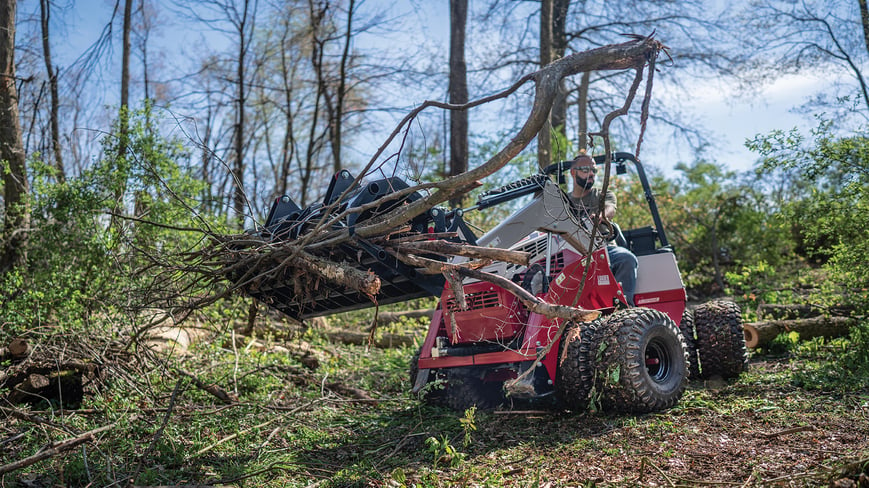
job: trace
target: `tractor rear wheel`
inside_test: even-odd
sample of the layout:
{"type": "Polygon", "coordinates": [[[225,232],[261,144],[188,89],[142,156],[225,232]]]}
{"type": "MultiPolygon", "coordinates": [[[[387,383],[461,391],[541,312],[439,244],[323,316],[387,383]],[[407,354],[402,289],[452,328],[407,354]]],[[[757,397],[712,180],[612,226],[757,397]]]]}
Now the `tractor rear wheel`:
{"type": "Polygon", "coordinates": [[[686,389],[688,372],[687,348],[683,336],[672,319],[661,311],[645,308],[630,308],[615,313],[608,318],[605,325],[605,335],[602,341],[604,349],[596,377],[595,385],[601,396],[602,409],[639,413],[663,410],[676,404],[686,389]]]}
{"type": "Polygon", "coordinates": [[[696,344],[700,362],[701,376],[706,379],[718,375],[724,379],[737,378],[747,367],[748,358],[743,329],[740,308],[736,303],[728,300],[715,300],[703,304],[697,307],[694,312],[694,319],[697,336],[696,344]]]}
{"type": "Polygon", "coordinates": [[[600,321],[579,324],[571,323],[566,327],[561,340],[555,386],[558,401],[564,407],[571,410],[578,410],[587,409],[589,402],[589,397],[594,385],[595,366],[598,360],[597,356],[603,332],[603,327],[600,321]]]}
{"type": "Polygon", "coordinates": [[[689,379],[700,379],[700,372],[697,348],[696,345],[695,333],[694,316],[692,311],[686,308],[683,313],[679,327],[683,335],[687,347],[689,366],[689,379]]]}

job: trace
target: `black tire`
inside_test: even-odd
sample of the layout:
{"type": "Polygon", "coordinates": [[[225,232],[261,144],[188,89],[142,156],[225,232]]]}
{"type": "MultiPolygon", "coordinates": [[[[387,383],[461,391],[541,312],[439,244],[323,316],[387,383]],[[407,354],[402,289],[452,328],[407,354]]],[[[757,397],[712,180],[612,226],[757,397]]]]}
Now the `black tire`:
{"type": "Polygon", "coordinates": [[[747,369],[748,357],[742,323],[740,307],[736,303],[728,300],[715,300],[703,304],[697,307],[694,312],[694,320],[697,337],[696,343],[700,364],[701,378],[709,378],[719,376],[724,379],[736,378],[747,369]]]}
{"type": "MultiPolygon", "coordinates": [[[[472,368],[449,368],[440,370],[440,374],[434,373],[430,374],[429,383],[434,383],[433,377],[446,378],[442,385],[434,385],[423,389],[420,399],[429,404],[447,407],[459,411],[463,411],[475,405],[479,410],[488,410],[493,409],[504,403],[506,398],[503,392],[503,384],[499,382],[484,382],[480,377],[483,370],[472,368]]],[[[420,351],[419,349],[411,359],[410,368],[410,383],[412,389],[416,381],[420,351]]]]}
{"type": "Polygon", "coordinates": [[[679,327],[680,331],[684,337],[687,349],[689,366],[689,379],[700,379],[700,375],[699,358],[696,345],[694,319],[694,315],[692,311],[686,308],[683,313],[679,327]]]}
{"type": "Polygon", "coordinates": [[[644,308],[631,308],[614,313],[606,320],[605,335],[602,342],[605,346],[596,377],[595,386],[600,395],[602,409],[640,413],[658,411],[672,407],[679,401],[687,386],[688,369],[687,348],[683,336],[672,319],[660,311],[644,308]]]}
{"type": "Polygon", "coordinates": [[[583,410],[588,408],[591,394],[594,384],[594,379],[600,344],[604,329],[600,320],[591,322],[579,324],[571,323],[566,327],[559,348],[559,355],[555,386],[557,398],[561,407],[571,410],[583,410]]]}
{"type": "Polygon", "coordinates": [[[465,371],[465,368],[452,368],[447,370],[447,383],[443,391],[442,404],[454,410],[462,412],[475,405],[478,410],[492,410],[504,403],[506,398],[503,389],[503,382],[485,382],[476,375],[473,369],[465,371]]]}

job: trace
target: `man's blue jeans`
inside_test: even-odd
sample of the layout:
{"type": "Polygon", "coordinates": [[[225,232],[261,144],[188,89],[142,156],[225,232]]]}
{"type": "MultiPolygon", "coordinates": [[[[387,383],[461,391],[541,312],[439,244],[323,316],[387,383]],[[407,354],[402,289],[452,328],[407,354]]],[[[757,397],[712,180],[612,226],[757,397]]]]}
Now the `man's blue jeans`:
{"type": "Polygon", "coordinates": [[[607,248],[611,268],[616,281],[620,282],[629,306],[634,306],[634,295],[636,286],[638,262],[637,257],[630,251],[622,246],[610,245],[607,248]]]}

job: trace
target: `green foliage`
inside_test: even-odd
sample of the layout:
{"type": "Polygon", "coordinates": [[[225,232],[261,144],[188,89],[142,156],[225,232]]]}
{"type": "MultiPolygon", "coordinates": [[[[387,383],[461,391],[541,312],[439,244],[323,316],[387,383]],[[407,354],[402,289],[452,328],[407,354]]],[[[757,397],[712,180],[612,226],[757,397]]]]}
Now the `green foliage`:
{"type": "Polygon", "coordinates": [[[439,438],[433,436],[426,439],[425,443],[429,451],[432,455],[432,464],[435,469],[440,465],[445,464],[450,467],[454,467],[460,464],[464,457],[464,454],[457,451],[445,434],[439,438]]]}
{"type": "Polygon", "coordinates": [[[759,304],[773,303],[778,304],[793,303],[799,299],[794,291],[801,284],[797,281],[790,281],[795,277],[799,279],[799,275],[790,275],[791,266],[786,265],[772,266],[763,259],[754,264],[745,265],[737,270],[725,273],[726,280],[728,285],[726,292],[740,303],[743,313],[743,318],[749,321],[754,321],[760,319],[755,312],[759,304]]]}
{"type": "Polygon", "coordinates": [[[824,265],[845,288],[855,291],[844,297],[858,308],[865,310],[869,304],[865,292],[869,287],[869,263],[865,258],[869,253],[869,138],[859,135],[840,137],[833,135],[830,121],[821,121],[813,131],[811,143],[795,131],[786,136],[779,132],[755,139],[749,146],[763,156],[759,171],[788,171],[793,179],[810,186],[790,201],[781,203],[783,216],[790,224],[790,230],[798,241],[798,252],[824,265]]]}
{"type": "Polygon", "coordinates": [[[58,181],[53,168],[37,160],[32,161],[32,230],[26,270],[0,276],[1,303],[0,320],[5,326],[2,334],[19,335],[41,329],[61,333],[89,328],[97,321],[133,305],[131,301],[151,285],[152,276],[141,272],[154,264],[153,259],[166,255],[188,249],[197,243],[202,234],[179,229],[210,226],[218,231],[219,223],[209,222],[196,212],[203,185],[180,162],[188,159],[179,142],[164,139],[155,128],[149,105],[132,115],[124,154],[118,154],[122,145],[116,130],[104,138],[104,157],[77,176],[58,181]]]}
{"type": "Polygon", "coordinates": [[[471,408],[465,410],[464,415],[459,421],[462,427],[464,435],[463,442],[463,447],[466,448],[471,444],[471,436],[472,432],[477,430],[475,422],[476,406],[472,406],[471,408]]]}
{"type": "Polygon", "coordinates": [[[865,391],[869,386],[869,321],[865,321],[852,328],[848,338],[840,338],[829,340],[820,337],[801,343],[796,347],[795,354],[800,358],[802,365],[794,370],[792,381],[796,386],[809,389],[844,391],[865,391]]]}

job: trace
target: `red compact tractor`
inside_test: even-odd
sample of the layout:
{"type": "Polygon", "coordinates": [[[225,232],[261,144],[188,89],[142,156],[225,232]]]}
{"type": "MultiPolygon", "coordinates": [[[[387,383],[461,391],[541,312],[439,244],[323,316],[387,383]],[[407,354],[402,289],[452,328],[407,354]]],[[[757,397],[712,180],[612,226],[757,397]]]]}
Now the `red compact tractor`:
{"type": "MultiPolygon", "coordinates": [[[[673,250],[667,241],[655,200],[642,166],[631,153],[615,153],[612,161],[618,174],[626,173],[630,163],[643,187],[651,218],[648,226],[621,231],[613,225],[613,236],[592,236],[592,222],[575,213],[559,184],[571,162],[555,163],[542,172],[485,193],[468,209],[433,208],[408,223],[410,233],[449,233],[456,242],[526,252],[532,256],[530,266],[496,262],[481,270],[514,282],[545,303],[600,311],[600,318],[590,322],[572,323],[531,312],[511,292],[489,281],[465,278],[459,298],[442,275],[422,274],[373,243],[358,238],[340,258],[359,269],[374,271],[381,278],[380,305],[425,296],[440,296],[426,338],[410,366],[412,389],[429,401],[461,410],[469,407],[492,408],[515,401],[543,402],[572,410],[594,406],[617,411],[646,412],[669,408],[680,400],[689,378],[736,377],[746,368],[747,358],[739,307],[730,301],[714,301],[699,306],[692,312],[686,309],[686,294],[673,250]],[[611,273],[606,245],[613,237],[637,256],[639,263],[634,307],[628,307],[620,284],[611,273]],[[526,197],[531,201],[481,236],[474,235],[462,215],[526,197]]],[[[274,240],[295,239],[327,212],[335,215],[348,208],[368,208],[360,213],[350,213],[334,225],[350,227],[422,196],[416,192],[393,201],[383,196],[409,187],[401,178],[388,178],[357,185],[349,172],[336,173],[322,203],[301,209],[285,196],[274,202],[261,235],[274,240]],[[388,202],[379,206],[365,205],[379,200],[388,202]]],[[[360,293],[324,284],[308,295],[299,295],[291,284],[275,282],[247,292],[297,320],[370,306],[370,298],[360,293]]]]}

